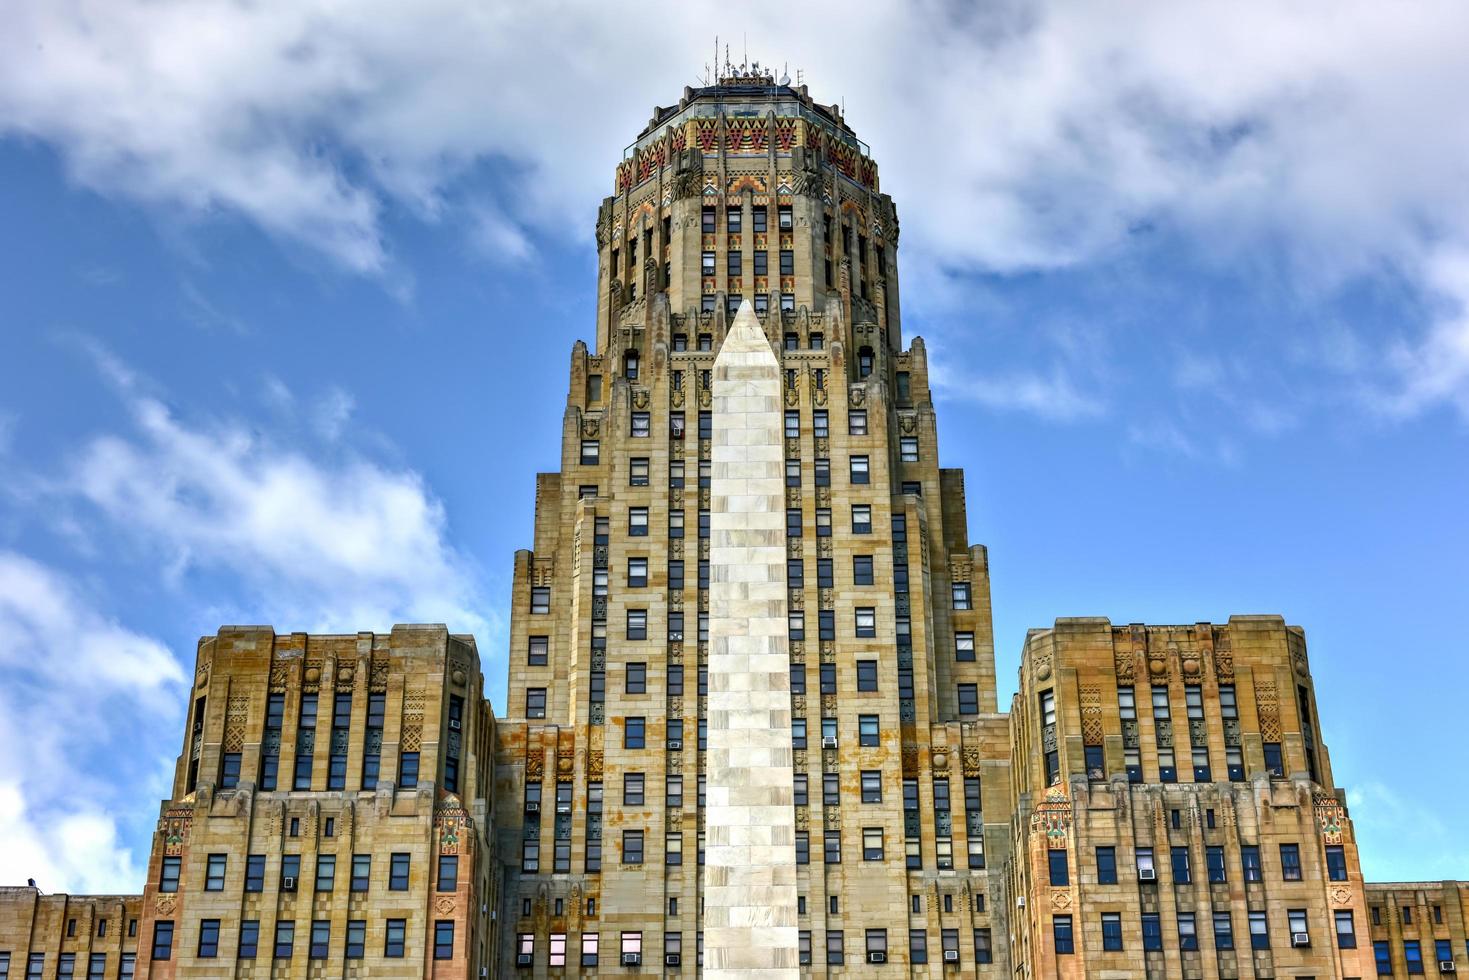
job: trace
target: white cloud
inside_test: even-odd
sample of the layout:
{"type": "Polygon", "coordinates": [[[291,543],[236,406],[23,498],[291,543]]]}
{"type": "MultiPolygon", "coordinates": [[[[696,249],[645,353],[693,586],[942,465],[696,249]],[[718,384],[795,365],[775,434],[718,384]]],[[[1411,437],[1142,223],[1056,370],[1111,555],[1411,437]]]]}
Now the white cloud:
{"type": "MultiPolygon", "coordinates": [[[[1469,183],[1461,179],[1469,132],[1454,94],[1469,87],[1469,60],[1462,57],[1469,7],[1445,0],[1402,6],[1364,0],[1120,5],[1069,0],[977,4],[875,2],[854,19],[834,0],[801,6],[753,0],[740,8],[752,52],[802,65],[818,99],[844,101],[901,203],[907,256],[952,270],[1025,271],[1085,263],[1125,250],[1142,229],[1172,228],[1221,263],[1248,263],[1281,254],[1292,282],[1308,293],[1386,270],[1449,302],[1437,325],[1404,324],[1389,373],[1376,375],[1369,395],[1402,414],[1469,400],[1469,367],[1457,257],[1469,248],[1469,183]]],[[[0,128],[57,145],[73,174],[86,184],[195,214],[238,213],[280,238],[321,251],[351,270],[395,278],[383,215],[400,208],[427,220],[464,219],[476,245],[516,259],[529,254],[532,233],[550,228],[585,237],[597,199],[609,190],[616,152],[644,121],[650,101],[671,102],[700,69],[723,9],[711,3],[643,4],[637,31],[627,31],[624,11],[607,5],[303,0],[287,5],[201,0],[14,0],[0,42],[0,128]],[[503,210],[456,206],[463,178],[483,164],[500,176],[503,210]]]]}
{"type": "MultiPolygon", "coordinates": [[[[176,584],[191,574],[228,573],[239,581],[234,614],[288,629],[343,631],[386,628],[397,621],[446,622],[452,630],[475,633],[488,645],[502,636],[499,620],[487,618],[476,567],[448,542],[445,510],[415,471],[389,468],[339,445],[329,459],[277,444],[240,422],[192,423],[179,419],[159,398],[146,394],[128,366],[94,351],[127,405],[130,430],[94,438],[75,454],[62,477],[51,482],[52,494],[90,504],[113,532],[132,539],[149,555],[159,555],[176,584]]],[[[347,393],[332,389],[312,411],[312,422],[322,436],[339,441],[353,403],[347,393]]]]}
{"type": "Polygon", "coordinates": [[[160,642],[132,631],[102,613],[59,572],[18,553],[0,550],[0,671],[6,682],[0,686],[0,882],[17,883],[33,876],[45,890],[132,892],[140,886],[142,857],[120,846],[119,819],[144,819],[156,806],[154,777],[162,758],[173,746],[173,719],[185,694],[184,671],[160,642]]]}

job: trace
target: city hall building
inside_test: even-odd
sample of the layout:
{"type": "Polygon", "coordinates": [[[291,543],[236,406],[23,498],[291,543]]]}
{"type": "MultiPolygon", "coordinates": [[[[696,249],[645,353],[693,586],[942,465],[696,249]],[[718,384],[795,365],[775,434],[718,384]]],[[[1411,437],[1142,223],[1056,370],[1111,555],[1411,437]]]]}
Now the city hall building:
{"type": "Polygon", "coordinates": [[[1015,698],[999,710],[986,547],[971,542],[962,470],[939,468],[937,425],[923,341],[903,338],[898,271],[899,218],[868,149],[833,107],[758,71],[739,71],[657,110],[625,154],[595,221],[599,271],[594,342],[571,347],[558,471],[537,475],[532,549],[515,554],[507,713],[491,713],[474,638],[431,625],[352,635],[276,634],[270,627],[226,627],[201,640],[171,797],[162,803],[141,895],[84,897],[0,888],[0,979],[441,978],[659,975],[689,977],[1324,978],[1453,974],[1468,967],[1469,882],[1365,883],[1345,792],[1335,784],[1304,633],[1275,615],[1169,626],[1065,618],[1026,637],[1015,698]]]}

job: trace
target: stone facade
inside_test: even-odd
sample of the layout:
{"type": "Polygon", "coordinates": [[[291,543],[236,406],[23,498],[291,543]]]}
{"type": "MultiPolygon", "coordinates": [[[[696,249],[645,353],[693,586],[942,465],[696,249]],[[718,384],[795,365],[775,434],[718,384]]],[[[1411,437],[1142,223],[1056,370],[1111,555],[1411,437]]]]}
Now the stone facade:
{"type": "Polygon", "coordinates": [[[1321,978],[1440,972],[1440,960],[1469,970],[1469,883],[1364,884],[1344,791],[1333,782],[1302,631],[1274,617],[1236,617],[1223,625],[1147,626],[1068,618],[1029,635],[1010,712],[997,705],[987,550],[969,542],[962,471],[941,468],[924,342],[903,343],[898,300],[898,220],[869,153],[837,111],[767,77],[740,74],[660,108],[626,155],[596,219],[599,272],[595,346],[573,346],[558,471],[537,476],[533,549],[515,554],[507,717],[492,716],[473,640],[438,626],[399,626],[386,635],[312,636],[233,626],[203,639],[173,790],[163,805],[141,896],[45,896],[33,887],[0,888],[0,979],[78,977],[543,977],[612,974],[791,976],[1321,978]]]}

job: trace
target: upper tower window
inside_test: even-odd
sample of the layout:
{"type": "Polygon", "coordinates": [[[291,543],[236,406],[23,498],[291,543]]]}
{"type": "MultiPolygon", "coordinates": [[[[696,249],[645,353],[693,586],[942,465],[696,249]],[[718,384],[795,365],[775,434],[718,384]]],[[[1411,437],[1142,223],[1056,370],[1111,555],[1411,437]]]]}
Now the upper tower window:
{"type": "Polygon", "coordinates": [[[864,346],[858,351],[858,372],[859,378],[867,378],[872,372],[874,364],[874,355],[873,351],[870,347],[864,346]]]}
{"type": "Polygon", "coordinates": [[[639,356],[638,352],[634,350],[630,350],[624,356],[624,376],[629,380],[637,380],[639,375],[639,356]]]}
{"type": "Polygon", "coordinates": [[[792,206],[788,205],[781,205],[778,209],[778,226],[781,231],[788,231],[793,229],[793,213],[792,206]]]}
{"type": "Polygon", "coordinates": [[[716,257],[714,251],[704,251],[701,256],[701,274],[706,277],[713,277],[716,273],[716,257]]]}
{"type": "Polygon", "coordinates": [[[727,232],[731,235],[736,235],[742,233],[742,217],[743,213],[740,208],[729,208],[726,213],[726,224],[727,232]]]}
{"type": "Polygon", "coordinates": [[[766,233],[768,230],[768,207],[755,207],[752,211],[753,230],[757,233],[766,233]]]}
{"type": "Polygon", "coordinates": [[[713,234],[716,230],[716,215],[714,206],[704,206],[702,209],[702,232],[706,234],[713,234]]]}

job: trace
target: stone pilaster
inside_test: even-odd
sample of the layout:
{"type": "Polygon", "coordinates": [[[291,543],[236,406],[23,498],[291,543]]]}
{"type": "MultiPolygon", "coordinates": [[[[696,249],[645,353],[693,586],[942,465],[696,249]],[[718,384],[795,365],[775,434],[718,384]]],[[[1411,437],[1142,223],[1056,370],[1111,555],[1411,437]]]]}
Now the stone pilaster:
{"type": "Polygon", "coordinates": [[[704,890],[705,976],[724,979],[798,977],[798,940],[785,557],[782,408],[779,365],[748,300],[741,307],[714,365],[711,518],[710,648],[708,670],[708,764],[704,890]]]}

